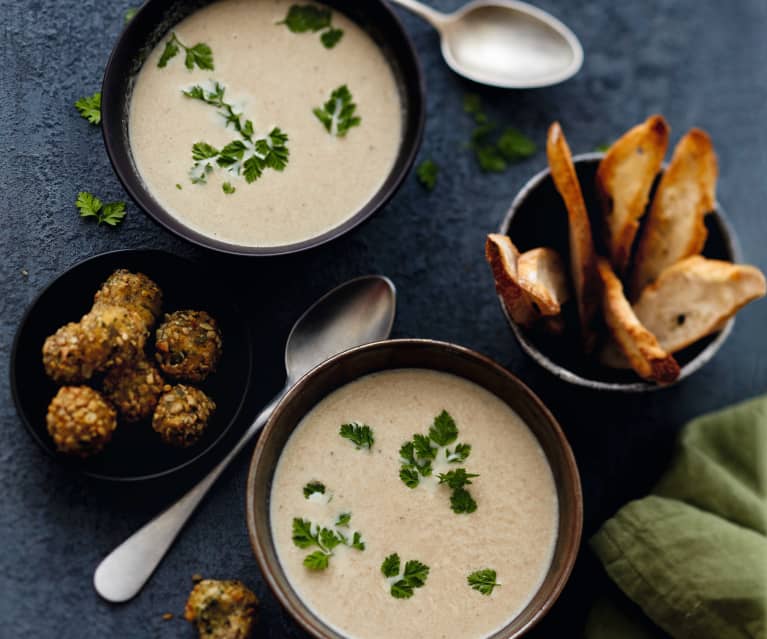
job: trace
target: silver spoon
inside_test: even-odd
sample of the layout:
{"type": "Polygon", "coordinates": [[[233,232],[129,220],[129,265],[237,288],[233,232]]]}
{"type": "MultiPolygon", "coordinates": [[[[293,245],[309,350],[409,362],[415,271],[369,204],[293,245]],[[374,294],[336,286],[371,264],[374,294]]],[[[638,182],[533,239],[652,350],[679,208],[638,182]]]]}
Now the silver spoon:
{"type": "Polygon", "coordinates": [[[150,577],[188,519],[214,482],[248,442],[261,430],[281,398],[298,379],[315,366],[331,356],[349,348],[387,338],[391,331],[396,309],[396,290],[390,279],[380,276],[365,276],[347,282],[329,292],[312,305],[295,323],[287,340],[285,354],[287,377],[285,388],[265,407],[235,446],[214,469],[183,497],[140,529],[104,558],[94,573],[94,588],[104,598],[113,602],[124,602],[135,596],[150,577]]]}
{"type": "Polygon", "coordinates": [[[583,59],[583,49],[573,32],[553,16],[531,5],[513,0],[478,0],[470,3],[452,14],[442,14],[415,0],[391,0],[426,20],[440,33],[443,58],[455,72],[479,83],[506,88],[535,88],[559,83],[571,77],[580,69],[583,59]]]}

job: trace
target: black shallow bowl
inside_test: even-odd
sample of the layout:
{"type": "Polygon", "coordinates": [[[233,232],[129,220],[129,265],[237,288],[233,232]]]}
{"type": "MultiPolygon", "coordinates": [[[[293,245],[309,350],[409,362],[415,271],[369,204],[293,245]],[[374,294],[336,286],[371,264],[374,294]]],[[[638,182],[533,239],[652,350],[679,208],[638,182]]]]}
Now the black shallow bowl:
{"type": "MultiPolygon", "coordinates": [[[[523,329],[515,324],[499,298],[502,308],[517,339],[524,351],[542,366],[564,381],[594,389],[624,392],[647,392],[669,387],[642,381],[631,370],[617,370],[600,365],[594,356],[585,356],[580,349],[578,339],[567,333],[562,337],[555,337],[523,329]]],[[[568,255],[568,226],[565,206],[554,185],[549,170],[546,169],[533,176],[517,195],[500,227],[499,232],[510,236],[521,252],[540,246],[550,246],[564,256],[568,255]]],[[[708,236],[703,252],[705,257],[738,262],[742,260],[736,237],[719,202],[714,212],[706,217],[708,236]]],[[[732,331],[734,319],[730,319],[720,332],[702,339],[675,355],[682,370],[676,384],[691,375],[711,360],[732,331]]],[[[574,156],[575,166],[589,213],[593,216],[599,209],[595,188],[595,174],[603,153],[589,153],[574,156]]],[[[568,325],[577,324],[577,317],[568,317],[568,325]]],[[[599,229],[598,220],[592,220],[592,228],[599,229]]]]}
{"type": "MultiPolygon", "coordinates": [[[[179,471],[200,459],[213,449],[239,415],[249,384],[252,365],[252,352],[250,332],[242,316],[216,283],[209,281],[200,267],[182,258],[161,251],[147,250],[127,250],[101,254],[79,263],[67,270],[44,289],[26,312],[16,335],[11,356],[11,389],[18,413],[33,438],[46,452],[59,461],[94,478],[118,481],[133,481],[155,479],[179,471]],[[215,400],[217,408],[201,441],[187,449],[173,448],[161,442],[148,420],[132,424],[120,423],[111,441],[102,453],[85,461],[58,453],[47,431],[45,419],[48,404],[59,388],[44,373],[41,351],[45,338],[67,322],[76,321],[91,308],[94,294],[104,280],[118,267],[143,272],[160,286],[164,293],[163,312],[186,308],[206,310],[219,322],[223,337],[223,354],[217,370],[200,387],[215,400]]],[[[154,341],[153,333],[147,343],[151,347],[154,341]]]]}
{"type": "Polygon", "coordinates": [[[257,443],[247,476],[246,517],[251,543],[262,573],[268,585],[285,608],[311,635],[320,639],[344,639],[344,635],[331,629],[305,605],[293,589],[278,559],[270,524],[269,506],[272,480],[279,457],[288,439],[303,417],[320,401],[336,389],[370,373],[399,368],[423,368],[452,374],[475,383],[500,398],[522,418],[538,441],[552,470],[559,503],[558,529],[552,561],[541,584],[529,603],[501,629],[494,633],[490,639],[515,639],[522,636],[544,616],[557,599],[569,577],[579,549],[583,519],[583,501],[578,469],[568,442],[556,420],[536,395],[515,376],[487,357],[458,345],[423,339],[399,339],[381,341],[348,350],[327,360],[305,375],[277,405],[257,443]]]}
{"type": "Polygon", "coordinates": [[[381,48],[394,73],[400,92],[402,105],[403,129],[402,141],[396,160],[385,182],[367,203],[349,219],[329,231],[307,240],[281,246],[259,247],[240,245],[215,239],[190,228],[166,211],[145,186],[133,162],[128,132],[128,116],[134,80],[144,61],[156,45],[175,24],[213,0],[147,0],[123,31],[114,48],[106,67],[102,87],[102,130],[107,152],[117,175],[126,190],[141,209],[166,229],[195,244],[226,253],[250,256],[270,256],[300,252],[326,243],[350,231],[386,205],[399,188],[412,166],[421,143],[425,117],[425,98],[423,79],[414,48],[400,21],[383,0],[323,0],[325,4],[341,12],[366,30],[381,48]]]}

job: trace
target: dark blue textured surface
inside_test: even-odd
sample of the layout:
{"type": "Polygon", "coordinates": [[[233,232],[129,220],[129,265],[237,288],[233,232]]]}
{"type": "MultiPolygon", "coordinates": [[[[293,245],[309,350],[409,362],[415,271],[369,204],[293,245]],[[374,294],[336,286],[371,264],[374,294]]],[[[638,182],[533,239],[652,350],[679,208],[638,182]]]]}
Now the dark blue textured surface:
{"type": "MultiPolygon", "coordinates": [[[[431,156],[444,166],[437,189],[429,195],[411,177],[387,209],[351,235],[309,254],[261,261],[223,257],[196,250],[162,231],[130,203],[126,221],[117,231],[81,222],[72,204],[78,190],[90,190],[109,200],[125,197],[106,157],[99,131],[79,118],[71,103],[99,88],[102,70],[128,5],[90,0],[0,0],[0,202],[2,255],[0,367],[6,372],[13,333],[26,305],[54,275],[80,258],[118,247],[160,247],[204,261],[222,277],[240,281],[243,302],[255,325],[258,372],[250,409],[253,414],[282,383],[281,344],[296,316],[319,294],[344,279],[367,272],[384,272],[398,284],[400,308],[394,334],[451,340],[489,354],[518,374],[548,403],[571,439],[584,479],[587,536],[622,503],[647,491],[669,459],[676,431],[690,417],[764,391],[767,380],[764,328],[767,323],[767,303],[754,304],[739,316],[733,336],[711,364],[678,388],[641,397],[615,397],[567,387],[534,366],[514,343],[496,301],[482,254],[485,233],[496,228],[517,189],[546,162],[542,153],[501,175],[482,175],[463,146],[472,126],[462,111],[463,92],[480,91],[494,118],[517,126],[542,144],[547,123],[559,118],[575,151],[589,151],[653,112],[662,112],[671,123],[673,140],[693,124],[710,131],[722,165],[719,196],[732,219],[747,259],[766,270],[767,137],[764,124],[767,113],[767,5],[761,0],[726,3],[709,0],[645,0],[641,2],[541,0],[538,4],[568,23],[583,41],[586,55],[583,72],[564,85],[536,91],[507,92],[476,87],[452,74],[440,61],[435,33],[420,20],[401,13],[417,47],[427,77],[428,119],[422,157],[431,156]]],[[[193,573],[245,580],[263,600],[258,637],[304,637],[264,586],[249,547],[243,513],[244,483],[248,455],[244,455],[217,485],[145,590],[131,603],[115,607],[100,601],[91,586],[92,571],[101,557],[183,488],[179,483],[146,489],[118,490],[68,474],[41,453],[20,426],[4,376],[0,388],[2,443],[0,450],[0,613],[2,637],[193,637],[193,631],[182,620],[162,621],[163,612],[181,613],[193,573]]],[[[586,549],[560,602],[531,637],[576,636],[602,576],[586,549]]],[[[432,2],[445,10],[458,7],[459,0],[432,2]]]]}

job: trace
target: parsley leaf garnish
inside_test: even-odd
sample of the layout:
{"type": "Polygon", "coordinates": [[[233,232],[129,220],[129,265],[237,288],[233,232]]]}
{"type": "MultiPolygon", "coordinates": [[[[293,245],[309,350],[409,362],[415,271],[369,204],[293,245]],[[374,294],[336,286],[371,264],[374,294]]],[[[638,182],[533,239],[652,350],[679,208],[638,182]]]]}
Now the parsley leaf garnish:
{"type": "Polygon", "coordinates": [[[464,487],[472,483],[471,479],[478,477],[478,474],[469,473],[463,468],[459,468],[443,474],[438,474],[439,484],[445,484],[452,489],[451,502],[451,507],[456,514],[472,513],[476,510],[477,506],[476,502],[471,495],[464,487]]]}
{"type": "Polygon", "coordinates": [[[227,181],[222,184],[222,189],[225,194],[231,194],[235,193],[236,189],[231,183],[227,181]]]}
{"type": "Polygon", "coordinates": [[[495,570],[489,569],[482,569],[474,572],[468,575],[467,580],[469,586],[484,595],[490,595],[496,586],[500,587],[502,584],[496,582],[497,575],[495,570]]]}
{"type": "Polygon", "coordinates": [[[457,514],[469,514],[475,512],[477,508],[477,503],[466,489],[462,488],[458,488],[453,490],[450,500],[452,510],[457,514]]]}
{"type": "MultiPolygon", "coordinates": [[[[190,172],[190,178],[193,183],[205,183],[207,174],[211,172],[215,165],[225,169],[232,175],[242,175],[249,184],[261,177],[264,170],[268,168],[283,172],[289,160],[288,135],[278,127],[274,127],[268,134],[260,137],[256,136],[252,120],[244,119],[243,114],[236,111],[233,105],[225,101],[225,87],[216,81],[210,91],[197,84],[182,92],[186,97],[201,101],[218,109],[218,113],[224,118],[226,128],[230,126],[239,134],[241,139],[234,140],[226,145],[220,150],[204,142],[197,142],[192,149],[192,156],[194,163],[190,172]]],[[[226,194],[233,193],[235,189],[230,184],[228,189],[224,184],[223,189],[226,194]]]]}
{"type": "Polygon", "coordinates": [[[439,171],[439,167],[435,162],[430,159],[427,159],[418,166],[416,170],[416,176],[421,185],[425,187],[427,190],[432,191],[435,187],[439,171]]]}
{"type": "Polygon", "coordinates": [[[341,513],[338,518],[335,524],[338,527],[348,527],[351,519],[351,513],[341,513]]]}
{"type": "Polygon", "coordinates": [[[291,5],[285,19],[277,23],[279,25],[284,24],[292,33],[302,33],[323,31],[320,37],[322,44],[329,49],[334,47],[341,39],[344,32],[340,29],[331,26],[332,14],[330,9],[311,4],[304,5],[291,5]]]}
{"type": "Polygon", "coordinates": [[[417,560],[412,560],[405,562],[404,571],[400,575],[400,569],[401,565],[399,556],[396,552],[385,558],[381,566],[381,571],[384,576],[389,579],[399,578],[390,586],[390,594],[396,598],[408,598],[412,597],[414,593],[414,589],[420,588],[425,585],[429,572],[429,567],[417,560]]]}
{"type": "Polygon", "coordinates": [[[95,92],[92,96],[88,96],[81,98],[75,102],[75,106],[82,117],[92,124],[97,125],[101,123],[101,92],[95,92]]]}
{"type": "Polygon", "coordinates": [[[472,133],[469,147],[473,150],[478,163],[483,172],[502,172],[506,170],[509,163],[517,162],[534,155],[537,151],[537,146],[533,141],[516,129],[509,127],[505,129],[495,142],[488,139],[496,127],[483,112],[480,97],[475,94],[466,94],[464,98],[464,111],[471,115],[476,125],[472,133]]]}
{"type": "Polygon", "coordinates": [[[429,436],[438,446],[447,446],[456,440],[458,434],[458,430],[455,421],[447,411],[443,410],[435,419],[429,431],[429,436]]]}
{"type": "Polygon", "coordinates": [[[81,217],[88,218],[92,217],[96,219],[98,224],[106,224],[113,227],[121,223],[126,214],[125,211],[125,202],[116,202],[103,204],[101,200],[90,193],[86,192],[80,192],[76,200],[75,204],[80,213],[81,217]]]}
{"type": "Polygon", "coordinates": [[[361,123],[361,118],[355,115],[356,107],[351,93],[346,85],[342,85],[334,90],[328,100],[320,107],[313,109],[314,114],[330,134],[339,137],[345,137],[349,129],[361,123]]]}
{"type": "Polygon", "coordinates": [[[166,43],[162,54],[158,62],[158,67],[163,68],[167,66],[168,62],[172,59],[183,49],[185,53],[185,65],[190,71],[196,66],[202,70],[214,70],[213,56],[211,48],[206,43],[198,43],[190,47],[183,44],[177,36],[175,32],[171,32],[171,36],[166,43]]]}
{"type": "Polygon", "coordinates": [[[312,495],[316,493],[325,494],[326,488],[324,484],[318,481],[313,481],[306,484],[303,489],[303,493],[306,499],[309,499],[312,495]]]}
{"type": "Polygon", "coordinates": [[[372,429],[367,425],[356,422],[344,424],[340,427],[339,433],[342,438],[348,439],[354,443],[357,449],[367,448],[371,449],[374,442],[374,437],[372,429]]]}
{"type": "Polygon", "coordinates": [[[471,445],[467,444],[458,444],[452,452],[449,448],[445,451],[448,463],[454,463],[461,462],[466,460],[470,454],[471,450],[471,445]]]}
{"type": "Polygon", "coordinates": [[[339,532],[330,528],[315,526],[308,520],[294,517],[292,527],[292,541],[298,547],[304,549],[317,546],[317,550],[306,556],[303,563],[309,570],[323,570],[327,568],[334,549],[340,545],[345,545],[360,551],[365,551],[365,545],[359,532],[355,532],[351,541],[339,532]]]}

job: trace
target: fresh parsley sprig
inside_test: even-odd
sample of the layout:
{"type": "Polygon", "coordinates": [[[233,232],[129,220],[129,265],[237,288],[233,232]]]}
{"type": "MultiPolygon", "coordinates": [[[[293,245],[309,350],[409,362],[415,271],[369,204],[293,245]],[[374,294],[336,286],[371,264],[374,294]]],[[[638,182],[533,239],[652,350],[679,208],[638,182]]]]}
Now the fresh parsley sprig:
{"type": "MultiPolygon", "coordinates": [[[[471,445],[464,443],[457,443],[451,448],[458,438],[458,429],[454,418],[444,409],[434,420],[428,431],[428,435],[415,434],[411,440],[403,444],[399,452],[401,460],[399,475],[402,482],[409,488],[416,488],[424,478],[433,475],[434,463],[441,460],[449,464],[460,463],[466,460],[471,452],[471,445]]],[[[440,484],[447,485],[451,490],[451,507],[456,514],[471,513],[477,509],[477,504],[465,486],[472,484],[471,480],[479,475],[467,472],[463,467],[436,475],[440,484]]]]}
{"type": "Polygon", "coordinates": [[[83,118],[93,125],[98,125],[101,121],[101,92],[96,92],[91,96],[86,96],[79,99],[75,102],[75,107],[83,118]]]}
{"type": "Polygon", "coordinates": [[[482,171],[487,172],[504,172],[507,168],[509,163],[514,163],[532,156],[537,152],[537,147],[534,142],[518,130],[508,126],[495,141],[489,138],[496,129],[496,125],[492,123],[482,109],[481,100],[477,94],[466,94],[464,98],[464,111],[473,117],[475,125],[469,146],[473,151],[482,171]]]}
{"type": "Polygon", "coordinates": [[[330,98],[320,107],[313,109],[314,114],[332,136],[345,137],[350,128],[361,125],[361,118],[355,114],[356,108],[351,92],[346,85],[341,85],[332,92],[330,98]]]}
{"type": "Polygon", "coordinates": [[[372,429],[367,425],[356,422],[352,422],[341,425],[339,432],[340,436],[353,442],[358,450],[364,448],[371,449],[375,441],[372,429]]]}
{"type": "Polygon", "coordinates": [[[304,498],[309,499],[314,493],[325,494],[326,490],[325,485],[321,482],[317,481],[313,481],[306,484],[303,489],[304,498]]]}
{"type": "MultiPolygon", "coordinates": [[[[219,114],[224,118],[226,128],[230,126],[240,135],[240,139],[236,139],[226,145],[220,150],[203,141],[195,143],[192,148],[193,165],[190,171],[190,178],[193,183],[205,183],[207,176],[217,166],[226,170],[233,175],[242,175],[249,184],[260,178],[267,168],[282,172],[289,162],[288,135],[278,127],[274,127],[269,133],[263,136],[256,136],[253,122],[247,119],[225,100],[225,87],[216,81],[211,90],[207,90],[200,85],[196,85],[182,92],[186,97],[203,102],[218,109],[219,114]]],[[[226,194],[234,193],[234,188],[230,183],[228,189],[224,184],[223,189],[226,194]]]]}
{"type": "Polygon", "coordinates": [[[495,587],[501,587],[502,584],[496,582],[497,576],[496,571],[492,569],[483,569],[471,573],[467,578],[468,585],[482,594],[489,596],[495,587]]]}
{"type": "Polygon", "coordinates": [[[84,218],[95,218],[99,225],[103,223],[108,225],[114,227],[121,223],[126,215],[125,210],[126,203],[121,201],[104,204],[99,198],[88,192],[83,191],[78,194],[75,204],[80,213],[80,216],[84,218]]]}
{"type": "Polygon", "coordinates": [[[401,564],[399,554],[393,553],[385,558],[381,566],[381,573],[388,579],[397,579],[391,584],[390,593],[392,597],[404,599],[412,597],[415,589],[423,587],[425,584],[430,570],[428,566],[417,560],[411,560],[406,562],[404,568],[401,573],[401,564]]]}
{"type": "Polygon", "coordinates": [[[171,32],[171,36],[166,42],[165,47],[158,62],[158,67],[165,68],[170,60],[172,59],[183,49],[185,53],[185,65],[190,71],[196,66],[201,70],[214,70],[213,55],[211,48],[206,43],[198,43],[190,47],[183,44],[175,32],[171,32]]]}
{"type": "Polygon", "coordinates": [[[435,188],[439,171],[439,167],[432,159],[427,159],[418,166],[416,170],[416,175],[420,184],[429,191],[431,191],[435,188]]]}
{"type": "MultiPolygon", "coordinates": [[[[360,551],[365,551],[365,544],[359,532],[355,531],[350,539],[345,535],[337,530],[312,524],[309,520],[294,517],[292,528],[292,541],[298,547],[304,549],[315,547],[319,548],[305,557],[303,563],[308,569],[317,571],[326,569],[333,554],[333,550],[340,545],[345,545],[360,551]]],[[[351,514],[346,512],[345,525],[348,525],[351,518],[351,514]]]]}
{"type": "Polygon", "coordinates": [[[291,5],[286,18],[276,24],[280,25],[284,24],[292,33],[321,32],[320,39],[324,47],[330,49],[336,46],[343,36],[343,30],[332,26],[332,13],[328,8],[310,4],[304,5],[291,5]]]}

